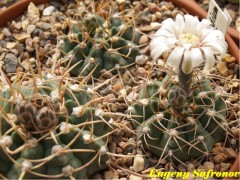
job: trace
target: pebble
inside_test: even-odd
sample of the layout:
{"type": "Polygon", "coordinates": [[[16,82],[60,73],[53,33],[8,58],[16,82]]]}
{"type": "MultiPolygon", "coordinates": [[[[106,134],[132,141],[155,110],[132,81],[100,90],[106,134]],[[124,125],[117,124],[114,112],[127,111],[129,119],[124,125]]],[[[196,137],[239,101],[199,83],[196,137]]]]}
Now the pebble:
{"type": "Polygon", "coordinates": [[[230,56],[232,55],[226,55],[223,59],[224,61],[230,63],[230,62],[234,62],[236,59],[237,58],[230,56]]]}
{"type": "Polygon", "coordinates": [[[177,166],[179,171],[183,172],[187,171],[186,166],[182,164],[180,164],[177,166]]]}
{"type": "Polygon", "coordinates": [[[144,55],[138,55],[135,60],[136,64],[141,65],[145,64],[148,60],[148,56],[144,55]]]}
{"type": "Polygon", "coordinates": [[[144,168],[144,158],[141,156],[143,155],[137,154],[134,159],[133,165],[133,169],[135,172],[139,172],[143,170],[144,168]]]}
{"type": "Polygon", "coordinates": [[[224,153],[220,153],[220,154],[215,155],[213,158],[214,163],[217,163],[218,164],[226,161],[228,158],[224,153]]]}
{"type": "Polygon", "coordinates": [[[19,30],[22,28],[22,22],[18,22],[14,24],[14,27],[19,30]]]}
{"type": "Polygon", "coordinates": [[[119,179],[119,175],[118,174],[111,171],[105,171],[104,174],[104,179],[114,180],[118,180],[119,179]]]}
{"type": "Polygon", "coordinates": [[[44,16],[48,16],[52,15],[53,12],[57,10],[54,6],[50,6],[46,7],[43,11],[42,15],[44,16]]]}
{"type": "Polygon", "coordinates": [[[229,169],[230,165],[229,163],[220,163],[220,171],[223,172],[227,171],[229,169]]]}
{"type": "Polygon", "coordinates": [[[132,174],[129,176],[129,180],[142,180],[144,179],[140,177],[132,174]]]}
{"type": "Polygon", "coordinates": [[[234,127],[232,127],[231,130],[232,134],[237,138],[239,138],[240,136],[240,128],[234,127]]]}
{"type": "Polygon", "coordinates": [[[22,33],[24,34],[15,34],[14,37],[17,41],[22,42],[24,42],[26,39],[31,37],[30,34],[22,33]]]}
{"type": "Polygon", "coordinates": [[[6,47],[7,49],[11,49],[15,47],[16,45],[16,43],[14,42],[7,42],[6,47]]]}
{"type": "Polygon", "coordinates": [[[148,44],[149,39],[147,35],[142,35],[139,40],[139,44],[142,45],[146,44],[147,42],[148,44]]]}
{"type": "Polygon", "coordinates": [[[203,168],[206,170],[214,170],[214,163],[210,162],[206,162],[203,164],[203,168]]]}
{"type": "Polygon", "coordinates": [[[23,30],[23,31],[27,31],[28,25],[31,23],[27,20],[23,20],[25,21],[22,21],[21,26],[23,30]]]}
{"type": "Polygon", "coordinates": [[[40,14],[39,9],[31,2],[28,7],[27,15],[29,20],[32,21],[34,20],[35,22],[37,18],[39,21],[40,14]]]}
{"type": "Polygon", "coordinates": [[[6,36],[8,37],[11,36],[11,33],[8,28],[3,28],[2,33],[6,36]]]}
{"type": "Polygon", "coordinates": [[[189,163],[188,165],[187,163],[187,171],[192,172],[195,168],[195,167],[193,163],[189,163]]]}
{"type": "Polygon", "coordinates": [[[34,25],[30,25],[32,24],[28,25],[27,30],[27,34],[31,34],[36,28],[36,26],[34,25]]]}
{"type": "Polygon", "coordinates": [[[228,74],[228,69],[225,63],[224,62],[220,62],[217,64],[217,68],[221,75],[226,77],[228,74]]]}
{"type": "Polygon", "coordinates": [[[51,24],[44,22],[39,22],[38,24],[37,22],[37,27],[43,30],[49,30],[51,28],[51,24]]]}
{"type": "Polygon", "coordinates": [[[235,151],[231,148],[225,148],[225,155],[229,158],[237,158],[238,155],[236,151],[235,151]]]}
{"type": "Polygon", "coordinates": [[[6,69],[5,69],[7,73],[12,73],[16,72],[16,69],[18,65],[18,60],[16,56],[14,54],[8,53],[5,57],[4,61],[6,64],[6,69]]]}
{"type": "Polygon", "coordinates": [[[30,69],[30,67],[31,63],[29,61],[25,60],[23,62],[22,61],[20,65],[26,70],[29,71],[30,69]]]}
{"type": "Polygon", "coordinates": [[[222,153],[224,152],[224,148],[222,147],[214,147],[212,150],[212,152],[217,154],[222,153]]]}
{"type": "Polygon", "coordinates": [[[151,22],[150,26],[151,26],[152,29],[150,30],[158,30],[160,28],[161,24],[157,22],[151,22]]]}

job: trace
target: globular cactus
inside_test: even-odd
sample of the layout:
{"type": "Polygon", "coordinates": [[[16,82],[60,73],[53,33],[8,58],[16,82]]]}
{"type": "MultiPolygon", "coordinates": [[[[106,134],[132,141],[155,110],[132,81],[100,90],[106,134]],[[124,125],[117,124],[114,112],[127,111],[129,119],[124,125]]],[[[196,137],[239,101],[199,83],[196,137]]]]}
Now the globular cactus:
{"type": "Polygon", "coordinates": [[[75,81],[45,76],[41,78],[34,78],[28,85],[23,86],[20,81],[12,85],[6,85],[1,89],[0,96],[0,165],[0,176],[9,179],[18,179],[45,178],[49,179],[58,178],[56,179],[68,178],[85,179],[97,172],[107,167],[106,161],[108,160],[107,147],[108,135],[114,132],[114,125],[109,122],[110,118],[102,109],[97,106],[98,99],[92,89],[75,81]]]}
{"type": "Polygon", "coordinates": [[[129,109],[131,113],[134,127],[137,129],[139,141],[141,139],[144,150],[148,150],[162,159],[168,159],[174,162],[182,162],[192,159],[203,158],[207,156],[216,142],[223,140],[226,134],[228,124],[226,119],[227,109],[224,99],[225,97],[214,91],[210,81],[206,78],[202,78],[194,81],[192,85],[192,96],[188,97],[183,89],[173,82],[169,76],[166,76],[161,82],[155,81],[144,85],[139,92],[138,99],[129,109]]]}
{"type": "Polygon", "coordinates": [[[92,73],[94,77],[98,77],[102,69],[108,70],[115,72],[121,68],[131,64],[135,62],[135,58],[139,53],[138,43],[140,35],[135,29],[131,21],[127,22],[119,15],[116,14],[110,17],[106,18],[102,16],[95,14],[90,13],[81,18],[79,18],[77,22],[73,22],[65,28],[65,34],[60,47],[64,55],[64,60],[69,67],[73,67],[70,73],[73,76],[80,76],[78,75],[86,76],[92,73]]]}

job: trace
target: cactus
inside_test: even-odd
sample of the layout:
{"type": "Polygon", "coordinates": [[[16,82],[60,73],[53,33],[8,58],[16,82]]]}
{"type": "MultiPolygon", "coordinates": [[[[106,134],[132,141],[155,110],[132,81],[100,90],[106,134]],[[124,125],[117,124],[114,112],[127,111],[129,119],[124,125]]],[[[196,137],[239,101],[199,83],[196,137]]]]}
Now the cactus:
{"type": "Polygon", "coordinates": [[[124,67],[131,64],[135,62],[135,58],[139,53],[138,43],[140,35],[131,24],[124,21],[121,16],[116,14],[107,19],[99,15],[89,13],[82,18],[77,22],[75,22],[68,26],[64,32],[68,35],[62,36],[64,37],[60,44],[61,44],[61,50],[64,56],[64,59],[72,69],[69,73],[73,76],[80,76],[78,75],[86,76],[92,73],[94,77],[98,77],[102,69],[114,71],[116,65],[118,69],[124,67]]]}
{"type": "Polygon", "coordinates": [[[96,98],[93,90],[89,90],[89,87],[70,80],[54,78],[46,76],[42,78],[33,78],[33,81],[26,86],[21,85],[20,81],[12,85],[7,85],[1,88],[0,97],[0,116],[1,120],[0,129],[0,150],[1,154],[0,161],[0,175],[8,179],[55,178],[59,179],[64,178],[69,178],[84,179],[107,167],[106,161],[108,160],[107,152],[107,143],[108,135],[112,133],[114,127],[108,123],[110,116],[106,115],[97,105],[98,98],[96,98]]]}
{"type": "Polygon", "coordinates": [[[148,150],[162,159],[167,158],[175,162],[183,162],[191,159],[195,159],[207,156],[216,142],[223,140],[225,136],[225,132],[227,128],[226,113],[227,109],[224,101],[224,97],[214,91],[210,81],[206,78],[195,80],[192,85],[192,96],[188,97],[183,89],[173,82],[171,81],[169,76],[166,76],[161,82],[157,81],[154,81],[143,86],[139,92],[138,99],[130,108],[133,119],[133,124],[138,133],[138,137],[142,142],[144,150],[148,150]]]}

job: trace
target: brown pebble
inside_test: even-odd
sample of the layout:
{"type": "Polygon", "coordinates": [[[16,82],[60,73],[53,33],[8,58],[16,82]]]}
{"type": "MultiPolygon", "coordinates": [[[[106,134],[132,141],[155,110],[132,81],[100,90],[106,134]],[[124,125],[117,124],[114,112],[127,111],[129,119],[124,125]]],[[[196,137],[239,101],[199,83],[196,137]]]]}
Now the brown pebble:
{"type": "Polygon", "coordinates": [[[237,158],[238,155],[236,151],[235,151],[231,148],[225,148],[225,152],[224,150],[226,156],[229,158],[237,158]]]}
{"type": "Polygon", "coordinates": [[[222,147],[214,147],[212,150],[212,152],[217,154],[222,153],[224,152],[224,148],[222,147]]]}
{"type": "Polygon", "coordinates": [[[147,35],[142,35],[139,40],[139,44],[142,45],[148,43],[149,39],[147,35]]]}
{"type": "Polygon", "coordinates": [[[240,128],[233,127],[232,129],[231,127],[231,131],[233,135],[237,138],[239,138],[240,136],[240,128]]]}
{"type": "Polygon", "coordinates": [[[213,161],[216,163],[220,163],[224,162],[229,158],[223,153],[219,153],[221,154],[218,154],[213,157],[213,161]]]}
{"type": "Polygon", "coordinates": [[[228,69],[225,63],[224,62],[220,62],[217,64],[217,68],[221,75],[226,77],[228,74],[228,69]]]}
{"type": "Polygon", "coordinates": [[[31,37],[30,34],[26,34],[22,33],[24,34],[15,34],[14,37],[17,41],[22,42],[23,42],[27,39],[31,37]]]}
{"type": "Polygon", "coordinates": [[[118,91],[122,89],[122,85],[121,82],[117,82],[117,83],[113,85],[112,89],[116,91],[118,91]]]}

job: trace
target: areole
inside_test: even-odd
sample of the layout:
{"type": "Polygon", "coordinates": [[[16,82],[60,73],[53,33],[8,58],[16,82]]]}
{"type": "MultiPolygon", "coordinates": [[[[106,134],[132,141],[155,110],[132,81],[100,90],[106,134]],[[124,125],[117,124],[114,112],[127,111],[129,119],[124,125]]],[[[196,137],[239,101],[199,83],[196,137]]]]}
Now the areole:
{"type": "MultiPolygon", "coordinates": [[[[2,27],[9,21],[10,21],[24,13],[25,12],[30,2],[32,2],[36,5],[42,4],[50,2],[50,0],[22,0],[0,12],[0,27],[2,27]]],[[[238,64],[240,64],[240,51],[238,45],[239,47],[240,37],[240,33],[239,33],[234,29],[230,27],[229,27],[225,36],[229,49],[231,55],[235,57],[238,64]]],[[[206,18],[207,14],[207,12],[203,9],[193,0],[165,0],[171,2],[176,6],[186,9],[190,14],[197,16],[200,18],[206,18]]],[[[238,155],[238,157],[232,165],[230,171],[240,171],[239,168],[239,162],[240,160],[238,155]]],[[[59,0],[54,0],[57,1],[61,1],[59,0]]],[[[225,178],[228,179],[230,178],[225,178]]]]}

